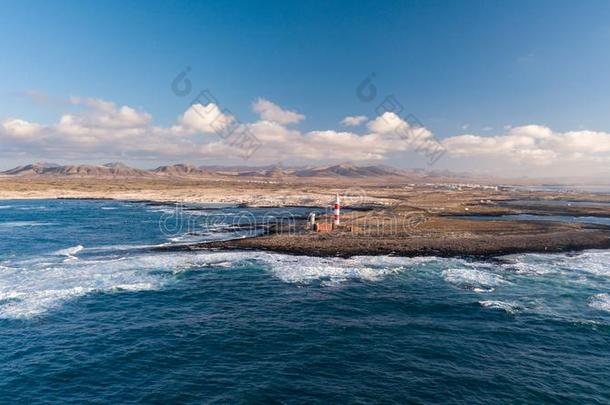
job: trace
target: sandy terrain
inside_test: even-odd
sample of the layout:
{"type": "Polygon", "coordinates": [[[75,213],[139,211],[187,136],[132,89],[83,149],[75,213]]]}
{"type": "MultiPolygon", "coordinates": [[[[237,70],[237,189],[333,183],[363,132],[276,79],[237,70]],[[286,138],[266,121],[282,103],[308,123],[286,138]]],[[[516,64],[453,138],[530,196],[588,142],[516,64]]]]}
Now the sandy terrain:
{"type": "Polygon", "coordinates": [[[346,205],[378,204],[388,206],[398,205],[411,206],[439,214],[447,213],[454,214],[471,211],[482,212],[507,212],[506,208],[498,207],[497,202],[513,199],[559,199],[610,202],[610,196],[582,193],[567,193],[496,190],[489,187],[453,189],[442,185],[416,185],[380,179],[337,179],[319,178],[301,179],[289,178],[269,179],[207,178],[200,179],[182,178],[118,178],[32,177],[0,176],[0,199],[83,198],[109,198],[127,200],[171,201],[180,202],[209,202],[247,204],[253,206],[284,206],[289,205],[324,206],[331,203],[335,193],[339,193],[346,205]]]}
{"type": "Polygon", "coordinates": [[[319,206],[327,204],[335,191],[345,191],[350,186],[328,190],[323,187],[312,187],[308,184],[292,183],[282,183],[278,181],[232,180],[205,179],[201,180],[186,179],[105,179],[83,178],[36,178],[0,177],[0,199],[78,198],[109,198],[125,200],[141,200],[187,202],[195,203],[204,202],[246,204],[256,206],[273,206],[296,205],[319,206]]]}

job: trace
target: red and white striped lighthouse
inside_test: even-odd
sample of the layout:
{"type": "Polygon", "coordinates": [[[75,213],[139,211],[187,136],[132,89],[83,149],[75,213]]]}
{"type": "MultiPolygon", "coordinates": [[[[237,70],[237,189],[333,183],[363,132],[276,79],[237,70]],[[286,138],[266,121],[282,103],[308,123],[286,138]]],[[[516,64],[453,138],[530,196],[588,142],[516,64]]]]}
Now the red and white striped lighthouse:
{"type": "Polygon", "coordinates": [[[334,205],[334,225],[336,226],[340,225],[340,202],[338,192],[336,195],[336,201],[334,205]]]}

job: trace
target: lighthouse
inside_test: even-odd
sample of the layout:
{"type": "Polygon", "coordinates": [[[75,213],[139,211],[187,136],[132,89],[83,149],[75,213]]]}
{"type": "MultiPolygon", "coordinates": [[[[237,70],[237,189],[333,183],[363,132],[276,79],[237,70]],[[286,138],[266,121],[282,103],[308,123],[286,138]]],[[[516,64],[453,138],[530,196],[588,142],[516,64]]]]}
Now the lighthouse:
{"type": "Polygon", "coordinates": [[[334,220],[333,225],[335,226],[339,226],[340,224],[340,204],[339,195],[337,192],[336,196],[336,200],[334,206],[334,220]]]}

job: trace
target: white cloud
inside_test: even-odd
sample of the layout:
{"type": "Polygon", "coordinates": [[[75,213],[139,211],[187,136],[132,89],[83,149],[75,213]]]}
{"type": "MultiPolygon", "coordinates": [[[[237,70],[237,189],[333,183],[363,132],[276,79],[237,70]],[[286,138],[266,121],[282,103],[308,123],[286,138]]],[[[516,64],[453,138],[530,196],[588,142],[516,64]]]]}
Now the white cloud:
{"type": "Polygon", "coordinates": [[[192,104],[187,111],[180,117],[179,122],[183,127],[196,131],[200,131],[206,133],[216,133],[222,131],[235,119],[230,115],[223,113],[218,106],[212,103],[206,105],[200,104],[192,104]]]}
{"type": "MultiPolygon", "coordinates": [[[[219,134],[219,129],[244,131],[256,137],[261,146],[251,158],[253,162],[275,162],[281,160],[298,162],[347,160],[354,161],[381,161],[399,153],[436,151],[439,144],[427,128],[407,121],[393,113],[388,112],[367,122],[365,133],[324,129],[303,132],[297,129],[287,127],[286,123],[295,122],[295,118],[283,117],[283,123],[261,113],[261,120],[250,123],[235,124],[238,120],[213,104],[191,106],[169,127],[153,125],[151,115],[144,111],[103,100],[87,98],[71,98],[71,111],[65,112],[54,124],[41,124],[18,118],[8,118],[0,122],[0,156],[29,156],[33,159],[41,158],[58,159],[144,159],[167,160],[207,158],[220,162],[240,160],[240,147],[219,134]]],[[[471,133],[446,138],[441,142],[447,152],[442,161],[443,167],[463,169],[482,168],[487,161],[487,172],[513,173],[518,167],[526,174],[543,168],[552,174],[562,171],[583,174],[582,170],[598,173],[607,172],[610,162],[610,133],[585,130],[558,132],[540,124],[505,128],[504,134],[489,136],[471,133]]],[[[276,107],[284,114],[295,114],[276,107]]]]}
{"type": "Polygon", "coordinates": [[[538,125],[527,125],[523,126],[513,127],[508,128],[508,132],[507,133],[509,136],[524,137],[536,139],[546,139],[550,138],[553,134],[550,128],[544,126],[538,125]]]}
{"type": "Polygon", "coordinates": [[[554,132],[548,127],[537,125],[527,125],[516,127],[510,127],[505,135],[493,136],[484,136],[468,134],[448,138],[442,141],[450,155],[460,157],[471,157],[498,158],[500,162],[507,161],[532,166],[565,165],[577,160],[598,159],[608,159],[610,151],[610,133],[587,131],[554,132]]]}
{"type": "Polygon", "coordinates": [[[104,111],[109,112],[115,110],[116,108],[115,104],[112,102],[100,99],[90,98],[84,98],[75,96],[71,96],[69,99],[70,103],[76,105],[85,105],[90,107],[98,111],[104,111]]]}
{"type": "MultiPolygon", "coordinates": [[[[255,161],[277,161],[278,157],[297,161],[382,160],[393,151],[405,151],[413,147],[409,138],[402,134],[382,128],[383,118],[379,118],[369,126],[380,130],[364,134],[358,134],[346,131],[320,130],[305,132],[289,128],[285,124],[301,119],[302,115],[286,111],[264,100],[259,100],[255,103],[262,112],[260,121],[236,125],[236,118],[224,113],[214,104],[190,106],[177,120],[173,126],[165,127],[151,125],[151,114],[126,106],[119,106],[106,100],[72,97],[69,102],[78,110],[62,114],[56,123],[49,125],[38,124],[16,119],[5,120],[0,128],[0,142],[12,144],[4,150],[13,152],[17,150],[39,157],[70,159],[95,158],[111,159],[116,158],[190,159],[207,158],[225,160],[240,156],[239,147],[224,139],[227,133],[246,131],[257,139],[262,146],[251,159],[255,161]]],[[[401,121],[400,128],[410,128],[401,121]]],[[[394,118],[386,115],[385,119],[394,118]]]]}
{"type": "Polygon", "coordinates": [[[403,131],[408,128],[408,124],[400,117],[396,114],[392,112],[386,112],[371,121],[367,124],[368,129],[374,132],[379,133],[390,133],[403,131]]]}
{"type": "Polygon", "coordinates": [[[368,117],[360,115],[362,116],[346,116],[342,121],[341,119],[341,124],[345,126],[357,126],[362,124],[367,121],[368,117]]]}
{"type": "Polygon", "coordinates": [[[260,98],[252,104],[253,111],[258,113],[262,120],[284,124],[297,123],[303,120],[305,116],[296,112],[282,109],[281,107],[268,100],[260,98]]]}
{"type": "Polygon", "coordinates": [[[128,106],[117,107],[114,103],[105,100],[90,98],[71,97],[69,101],[73,104],[88,107],[86,112],[70,116],[71,121],[76,125],[84,127],[100,127],[105,128],[109,127],[118,128],[127,128],[145,125],[151,120],[151,115],[145,112],[134,109],[128,106]]]}
{"type": "Polygon", "coordinates": [[[420,150],[428,148],[427,143],[433,142],[434,138],[432,133],[426,128],[414,122],[408,122],[393,112],[385,112],[385,113],[371,121],[367,125],[368,129],[374,133],[392,135],[401,139],[414,148],[420,150]]]}
{"type": "Polygon", "coordinates": [[[29,122],[24,120],[18,119],[7,119],[2,122],[2,128],[4,133],[8,136],[16,138],[24,139],[31,138],[39,134],[42,127],[41,125],[29,122]]]}

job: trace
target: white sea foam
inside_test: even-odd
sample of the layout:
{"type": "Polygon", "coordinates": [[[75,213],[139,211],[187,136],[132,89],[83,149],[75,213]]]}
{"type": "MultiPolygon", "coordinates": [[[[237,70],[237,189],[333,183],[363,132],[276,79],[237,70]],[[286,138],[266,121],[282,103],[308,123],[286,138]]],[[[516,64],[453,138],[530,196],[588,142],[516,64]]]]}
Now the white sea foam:
{"type": "Polygon", "coordinates": [[[521,274],[541,275],[552,274],[563,274],[576,271],[591,274],[610,277],[610,251],[606,250],[591,250],[572,255],[563,253],[555,254],[525,254],[505,256],[515,263],[503,265],[508,268],[514,268],[521,274]]]}
{"type": "Polygon", "coordinates": [[[109,290],[114,291],[139,291],[152,290],[155,288],[155,284],[142,282],[141,283],[123,284],[115,285],[109,290]]]}
{"type": "Polygon", "coordinates": [[[79,252],[83,250],[85,248],[81,245],[77,245],[77,246],[70,247],[65,249],[58,250],[55,254],[56,255],[62,256],[66,256],[70,258],[75,258],[75,255],[79,252]]]}
{"type": "Polygon", "coordinates": [[[0,297],[5,297],[4,302],[0,302],[0,318],[28,318],[42,314],[57,307],[66,301],[94,292],[140,291],[160,288],[168,280],[164,273],[171,274],[172,269],[187,263],[190,256],[186,255],[141,255],[122,259],[110,259],[57,261],[50,263],[47,258],[14,263],[16,267],[9,271],[0,271],[0,297]]]}
{"type": "MultiPolygon", "coordinates": [[[[446,281],[458,287],[482,293],[494,291],[497,286],[511,287],[512,283],[496,273],[505,266],[481,262],[472,262],[462,259],[447,259],[431,257],[409,258],[385,256],[361,256],[344,259],[286,255],[257,251],[232,251],[212,252],[208,251],[176,253],[156,252],[139,252],[135,250],[157,245],[120,245],[86,248],[87,255],[80,255],[80,260],[61,261],[63,257],[73,258],[84,248],[79,245],[58,251],[53,255],[2,263],[6,267],[0,267],[0,318],[27,318],[40,315],[59,306],[64,302],[88,294],[98,292],[117,293],[125,291],[155,290],[174,280],[180,280],[174,275],[181,272],[216,269],[224,271],[237,271],[243,265],[256,265],[283,282],[295,284],[313,284],[325,287],[355,281],[375,282],[399,273],[410,272],[427,277],[438,277],[439,268],[446,268],[441,274],[446,281]],[[120,258],[115,254],[123,250],[127,252],[120,258]]],[[[511,314],[520,309],[514,302],[488,301],[478,302],[483,307],[503,310],[511,314]]],[[[610,299],[606,294],[593,297],[590,301],[591,307],[610,308],[610,299]]],[[[557,257],[557,259],[577,263],[588,258],[557,257]]],[[[603,263],[603,255],[590,260],[596,263],[603,263]]],[[[517,260],[537,262],[537,259],[524,257],[517,260]]],[[[544,266],[542,259],[537,265],[544,266]]]]}
{"type": "Polygon", "coordinates": [[[0,209],[8,209],[13,207],[10,205],[0,205],[0,209]]]}
{"type": "MultiPolygon", "coordinates": [[[[72,255],[83,249],[80,245],[58,251],[54,255],[27,259],[10,263],[10,267],[4,266],[0,274],[0,310],[0,318],[28,318],[40,315],[59,306],[64,302],[95,292],[112,292],[154,290],[162,288],[165,284],[173,279],[173,274],[185,270],[209,268],[229,268],[252,257],[250,252],[152,253],[135,254],[119,258],[102,256],[77,260],[62,261],[58,256],[72,255]]],[[[268,263],[272,254],[262,253],[253,255],[268,263]]]]}
{"type": "Polygon", "coordinates": [[[336,285],[350,280],[377,281],[390,275],[416,268],[430,262],[439,260],[438,258],[430,257],[412,258],[384,256],[359,256],[346,259],[340,258],[328,258],[272,254],[258,255],[267,265],[271,273],[284,282],[302,284],[306,284],[316,281],[320,281],[322,285],[336,285]]]}
{"type": "Polygon", "coordinates": [[[84,295],[93,290],[92,288],[78,287],[58,289],[49,289],[25,293],[14,291],[10,292],[16,299],[10,301],[0,306],[0,317],[18,319],[31,318],[57,306],[61,302],[71,298],[84,295]]]}
{"type": "Polygon", "coordinates": [[[180,209],[176,208],[177,207],[171,208],[166,208],[158,207],[156,208],[148,208],[147,211],[150,212],[160,213],[171,214],[177,214],[181,212],[180,209]]]}
{"type": "Polygon", "coordinates": [[[545,264],[536,262],[532,263],[520,260],[517,260],[513,265],[504,266],[515,270],[517,274],[532,275],[544,275],[549,274],[555,272],[555,269],[548,263],[545,264]]]}
{"type": "Polygon", "coordinates": [[[520,308],[517,304],[513,302],[509,302],[489,300],[477,302],[483,307],[502,310],[509,314],[513,314],[517,312],[520,308]]]}
{"type": "Polygon", "coordinates": [[[597,276],[610,277],[610,251],[588,251],[569,258],[569,264],[570,268],[586,273],[592,274],[597,276]]]}
{"type": "Polygon", "coordinates": [[[381,256],[354,256],[351,260],[369,265],[378,266],[401,266],[405,267],[412,266],[417,266],[425,264],[438,262],[441,260],[453,260],[451,259],[440,259],[437,257],[431,256],[413,257],[381,256]]]}
{"type": "Polygon", "coordinates": [[[169,237],[168,240],[175,243],[191,243],[205,241],[209,241],[213,239],[208,235],[204,233],[196,235],[190,234],[185,234],[173,237],[169,237]]]}
{"type": "Polygon", "coordinates": [[[19,299],[20,298],[25,294],[13,291],[7,291],[9,292],[0,293],[0,302],[7,300],[19,299]]]}
{"type": "Polygon", "coordinates": [[[315,280],[329,281],[333,283],[338,283],[350,280],[359,280],[374,281],[392,272],[392,269],[376,269],[350,260],[332,259],[312,257],[289,257],[282,255],[281,256],[267,257],[267,262],[273,275],[285,282],[292,283],[309,283],[315,280]]]}
{"type": "Polygon", "coordinates": [[[610,295],[607,293],[601,293],[593,296],[589,298],[589,305],[590,307],[601,311],[610,312],[610,295]]]}
{"type": "Polygon", "coordinates": [[[98,253],[108,252],[129,251],[137,250],[150,249],[158,247],[167,246],[169,243],[163,243],[159,244],[143,244],[139,245],[133,244],[123,244],[89,247],[87,248],[87,252],[98,253]]]}
{"type": "Polygon", "coordinates": [[[502,284],[507,284],[508,282],[498,275],[475,269],[469,268],[460,268],[458,269],[449,269],[442,272],[444,279],[448,282],[458,287],[468,289],[474,290],[478,292],[489,292],[493,291],[493,287],[496,287],[502,284]]]}
{"type": "MultiPolygon", "coordinates": [[[[204,267],[227,268],[237,266],[242,263],[256,263],[279,279],[288,283],[305,284],[317,281],[328,283],[339,283],[351,280],[360,280],[375,281],[404,267],[399,265],[387,266],[382,267],[374,264],[378,259],[369,258],[368,262],[361,257],[348,259],[336,258],[326,258],[288,255],[263,252],[206,252],[191,256],[191,260],[187,261],[191,268],[204,267]]],[[[406,263],[411,259],[400,259],[401,265],[406,263]]]]}
{"type": "MultiPolygon", "coordinates": [[[[95,292],[111,292],[153,290],[161,288],[169,281],[174,280],[173,275],[186,270],[238,268],[241,264],[256,263],[275,277],[287,283],[308,284],[316,281],[325,286],[334,286],[350,280],[375,281],[420,263],[418,259],[380,257],[372,258],[363,257],[347,259],[295,256],[261,252],[204,252],[186,253],[147,253],[118,258],[101,257],[64,261],[53,260],[53,256],[36,258],[13,263],[10,270],[0,272],[0,297],[5,298],[0,303],[0,318],[28,318],[40,315],[59,306],[64,302],[95,292]]],[[[56,252],[56,256],[73,256],[84,248],[80,245],[56,252]]]]}
{"type": "Polygon", "coordinates": [[[0,228],[12,228],[25,227],[44,226],[55,225],[52,223],[47,222],[29,221],[12,221],[8,222],[0,222],[0,228]]]}

